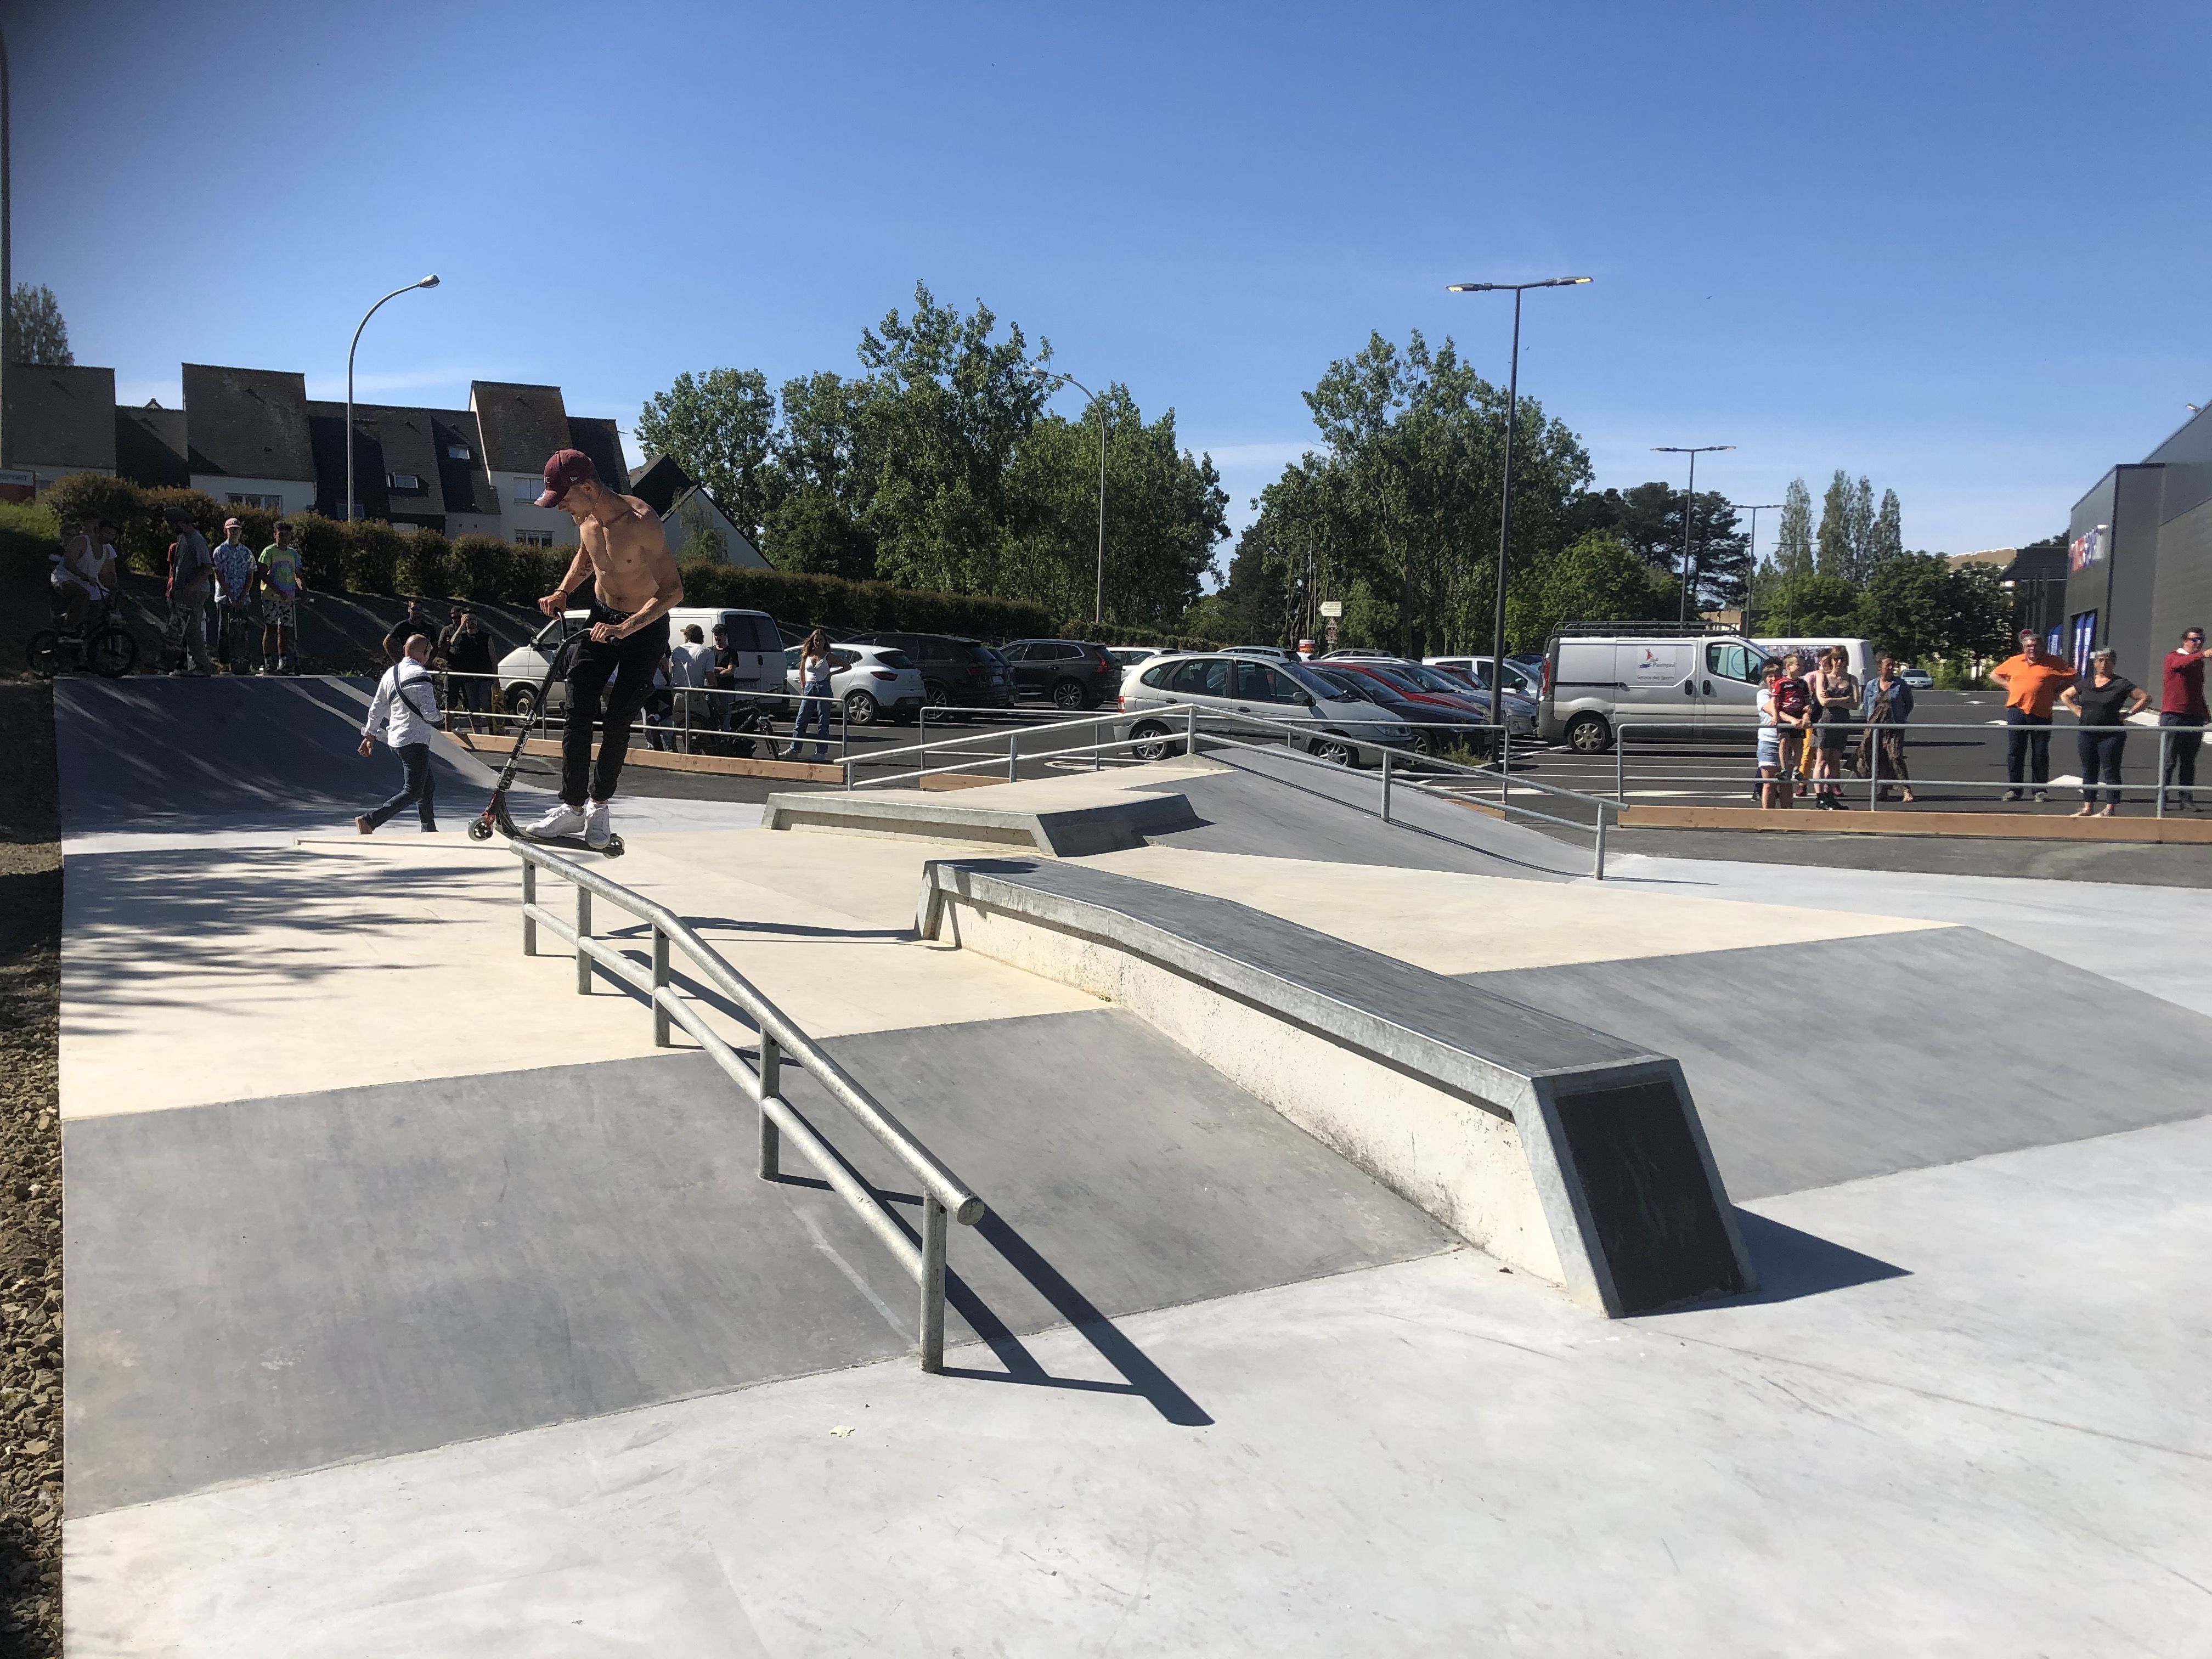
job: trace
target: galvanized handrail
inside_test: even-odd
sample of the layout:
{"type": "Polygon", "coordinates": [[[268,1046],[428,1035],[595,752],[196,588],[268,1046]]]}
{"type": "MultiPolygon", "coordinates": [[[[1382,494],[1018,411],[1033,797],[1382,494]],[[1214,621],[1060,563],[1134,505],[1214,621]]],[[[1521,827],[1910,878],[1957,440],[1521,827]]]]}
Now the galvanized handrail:
{"type": "Polygon", "coordinates": [[[672,910],[548,848],[516,839],[508,847],[522,862],[523,952],[534,956],[541,925],[574,949],[578,994],[590,994],[593,963],[646,995],[653,1012],[655,1044],[669,1047],[671,1023],[683,1026],[760,1109],[758,1176],[767,1181],[779,1176],[781,1139],[787,1135],[919,1285],[919,1340],[923,1370],[943,1370],[946,1217],[973,1226],[985,1212],[984,1202],[832,1058],[672,910]],[[781,1093],[781,1065],[787,1056],[797,1063],[875,1136],[922,1190],[920,1247],[854,1169],[789,1103],[781,1093]],[[757,1067],[725,1040],[670,981],[671,947],[679,949],[702,978],[742,1011],[760,1032],[757,1067]],[[591,901],[595,895],[647,922],[653,928],[649,971],[592,934],[591,901]],[[574,927],[537,902],[537,871],[544,869],[575,887],[574,927]]]}

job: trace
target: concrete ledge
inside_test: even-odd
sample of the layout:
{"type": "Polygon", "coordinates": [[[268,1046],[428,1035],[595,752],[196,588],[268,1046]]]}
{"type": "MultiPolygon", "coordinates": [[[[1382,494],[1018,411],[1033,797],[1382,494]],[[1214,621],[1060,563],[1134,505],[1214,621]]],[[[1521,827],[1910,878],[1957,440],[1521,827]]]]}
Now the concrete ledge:
{"type": "Polygon", "coordinates": [[[831,792],[770,795],[763,805],[762,826],[772,830],[813,828],[1008,846],[1058,857],[1081,856],[1143,846],[1147,833],[1186,827],[1196,821],[1186,799],[1179,794],[1132,794],[1100,804],[1026,809],[924,799],[920,793],[831,792]]]}
{"type": "MultiPolygon", "coordinates": [[[[842,783],[844,773],[839,765],[657,751],[633,741],[624,765],[684,772],[770,777],[830,783],[842,783]]],[[[453,733],[455,739],[465,750],[501,760],[512,747],[512,738],[498,739],[482,734],[453,733]]],[[[553,740],[525,739],[522,753],[559,757],[562,744],[553,740]]]]}
{"type": "Polygon", "coordinates": [[[1697,1114],[1675,1060],[1241,905],[1082,866],[975,860],[933,861],[926,867],[916,921],[924,938],[953,937],[960,945],[1122,1005],[1376,1178],[1498,1259],[1559,1285],[1584,1306],[1616,1316],[1751,1289],[1753,1279],[1697,1114]]]}
{"type": "Polygon", "coordinates": [[[1950,812],[1927,811],[1902,805],[1872,811],[1861,809],[1842,811],[1795,808],[1769,810],[1735,807],[1631,806],[1619,817],[1620,829],[1698,829],[2100,842],[2212,844],[2212,820],[2187,817],[2076,818],[2069,813],[2041,814],[2024,811],[1950,812]]]}

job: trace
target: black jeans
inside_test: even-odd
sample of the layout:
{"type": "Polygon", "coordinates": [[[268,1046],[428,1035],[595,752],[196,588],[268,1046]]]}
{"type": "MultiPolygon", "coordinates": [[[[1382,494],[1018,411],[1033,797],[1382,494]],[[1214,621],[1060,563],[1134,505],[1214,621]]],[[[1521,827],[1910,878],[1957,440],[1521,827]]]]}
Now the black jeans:
{"type": "MultiPolygon", "coordinates": [[[[2162,739],[2166,754],[2161,769],[2161,785],[2175,783],[2177,771],[2182,789],[2177,799],[2193,805],[2193,788],[2196,780],[2196,765],[2203,737],[2203,720],[2195,716],[2163,711],[2159,718],[2161,727],[2177,728],[2171,736],[2162,739]]],[[[2169,795],[2165,803],[2171,807],[2177,797],[2169,795]]]]}
{"type": "Polygon", "coordinates": [[[2016,787],[2023,782],[2023,758],[2027,758],[2034,786],[2046,785],[2050,776],[2049,760],[2051,716],[2038,717],[2008,707],[2005,711],[2008,732],[2007,764],[2008,782],[2016,787]]]}
{"type": "Polygon", "coordinates": [[[380,827],[409,805],[419,804],[420,823],[425,831],[435,828],[434,807],[434,778],[430,762],[430,750],[427,742],[404,745],[395,751],[403,767],[403,787],[401,791],[367,814],[373,826],[380,827]]]}
{"type": "Polygon", "coordinates": [[[2105,799],[2115,805],[2120,801],[2121,764],[2127,737],[2124,732],[2077,733],[2077,748],[2084,805],[2096,805],[2098,792],[2095,787],[2100,781],[2109,786],[2105,799]]]}
{"type": "MultiPolygon", "coordinates": [[[[566,717],[562,742],[562,800],[580,811],[588,799],[604,803],[612,799],[626,756],[632,721],[654,690],[653,683],[660,659],[668,651],[668,629],[665,619],[618,641],[583,644],[568,678],[566,717]],[[594,765],[592,750],[592,730],[604,714],[604,732],[594,765]]],[[[586,625],[625,621],[625,614],[609,611],[593,599],[586,625]]]]}

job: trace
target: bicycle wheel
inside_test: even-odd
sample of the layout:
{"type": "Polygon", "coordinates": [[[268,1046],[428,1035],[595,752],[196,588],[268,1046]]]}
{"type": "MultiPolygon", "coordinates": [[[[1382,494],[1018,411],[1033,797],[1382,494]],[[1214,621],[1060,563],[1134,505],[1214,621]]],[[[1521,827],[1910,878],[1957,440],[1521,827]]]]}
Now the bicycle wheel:
{"type": "Polygon", "coordinates": [[[137,639],[125,628],[111,623],[96,631],[86,643],[86,664],[102,677],[114,678],[128,675],[135,666],[138,653],[137,639]]]}
{"type": "Polygon", "coordinates": [[[39,631],[31,637],[27,652],[27,662],[30,672],[42,678],[53,679],[63,669],[63,654],[59,634],[50,629],[39,631]]]}

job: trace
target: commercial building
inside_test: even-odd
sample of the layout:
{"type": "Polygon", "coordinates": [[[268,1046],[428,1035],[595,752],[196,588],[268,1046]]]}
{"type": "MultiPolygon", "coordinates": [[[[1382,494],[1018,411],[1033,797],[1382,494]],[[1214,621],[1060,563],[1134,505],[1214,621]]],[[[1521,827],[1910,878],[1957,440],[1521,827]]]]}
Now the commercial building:
{"type": "MultiPolygon", "coordinates": [[[[10,475],[0,477],[0,491],[32,497],[65,474],[89,471],[122,477],[148,488],[193,487],[222,502],[347,517],[345,404],[309,398],[299,372],[183,364],[183,408],[117,406],[112,368],[17,366],[9,378],[4,419],[10,475]]],[[[615,421],[568,414],[559,386],[476,381],[465,410],[355,404],[353,428],[354,516],[453,536],[489,535],[531,545],[574,544],[577,529],[566,513],[537,507],[545,458],[562,447],[582,450],[616,489],[632,489],[615,421]]],[[[672,547],[708,556],[719,538],[728,561],[760,566],[767,562],[696,484],[665,460],[647,469],[672,547]],[[696,526],[711,520],[715,535],[702,538],[696,526]]]]}
{"type": "Polygon", "coordinates": [[[2212,416],[2200,411],[2139,463],[2115,465],[2075,504],[2069,527],[2063,624],[2052,629],[2053,647],[2085,665],[2089,650],[2106,646],[2117,653],[2122,672],[2142,682],[2187,626],[2212,624],[2212,416]]]}

